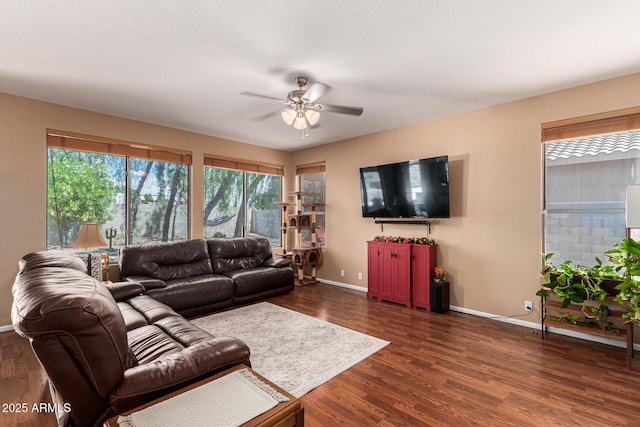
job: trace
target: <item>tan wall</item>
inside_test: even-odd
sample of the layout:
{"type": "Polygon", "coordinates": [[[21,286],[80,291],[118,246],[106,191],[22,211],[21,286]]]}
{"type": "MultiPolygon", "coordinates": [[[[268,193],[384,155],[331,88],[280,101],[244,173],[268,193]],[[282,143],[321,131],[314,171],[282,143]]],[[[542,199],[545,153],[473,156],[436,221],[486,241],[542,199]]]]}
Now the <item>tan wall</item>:
{"type": "MultiPolygon", "coordinates": [[[[194,165],[198,165],[204,152],[284,164],[287,170],[285,188],[293,190],[292,165],[326,160],[327,212],[327,248],[319,276],[328,280],[367,287],[366,241],[381,233],[374,220],[361,218],[358,167],[446,154],[450,160],[450,186],[453,218],[440,220],[433,225],[431,237],[437,241],[439,262],[447,268],[452,286],[452,305],[502,315],[522,314],[523,300],[533,300],[539,283],[541,240],[541,206],[542,168],[540,142],[540,123],[555,120],[640,105],[640,73],[595,84],[466,113],[292,153],[283,152],[7,95],[0,94],[0,122],[2,155],[0,159],[0,199],[2,203],[0,275],[0,326],[10,324],[11,289],[19,258],[30,251],[44,249],[46,242],[46,157],[45,130],[51,128],[157,145],[176,146],[194,151],[194,165]],[[340,269],[345,269],[345,277],[339,276],[340,269]],[[358,279],[357,272],[363,272],[363,280],[358,279]]],[[[202,236],[203,169],[194,166],[192,176],[192,237],[202,236]]],[[[427,230],[421,226],[385,226],[384,235],[424,236],[427,230]]]]}
{"type": "MultiPolygon", "coordinates": [[[[11,289],[17,270],[17,260],[27,252],[46,249],[46,129],[49,128],[149,144],[182,148],[193,151],[192,186],[191,209],[192,213],[191,232],[192,237],[203,237],[203,168],[197,166],[202,164],[203,152],[284,165],[291,172],[290,153],[192,133],[85,111],[8,95],[0,93],[0,145],[2,152],[0,159],[0,198],[2,202],[0,226],[0,237],[2,244],[0,251],[0,326],[10,325],[11,289]]],[[[286,188],[293,188],[292,180],[285,177],[286,188]]]]}
{"type": "MultiPolygon", "coordinates": [[[[438,244],[438,262],[446,267],[452,287],[452,305],[505,316],[522,313],[524,300],[537,301],[535,294],[539,286],[542,244],[542,159],[540,139],[540,124],[544,122],[640,105],[640,74],[626,77],[470,112],[296,152],[292,155],[294,165],[326,160],[327,228],[327,247],[319,278],[365,287],[367,283],[366,241],[382,233],[372,219],[362,219],[360,208],[359,167],[448,154],[450,162],[450,189],[452,217],[435,221],[431,236],[438,244]],[[345,269],[345,277],[340,277],[340,269],[345,269]],[[363,272],[363,280],[358,279],[358,272],[363,272]]],[[[426,234],[426,227],[413,225],[385,226],[384,235],[421,236],[426,234]]],[[[538,321],[533,315],[526,320],[538,321]]]]}

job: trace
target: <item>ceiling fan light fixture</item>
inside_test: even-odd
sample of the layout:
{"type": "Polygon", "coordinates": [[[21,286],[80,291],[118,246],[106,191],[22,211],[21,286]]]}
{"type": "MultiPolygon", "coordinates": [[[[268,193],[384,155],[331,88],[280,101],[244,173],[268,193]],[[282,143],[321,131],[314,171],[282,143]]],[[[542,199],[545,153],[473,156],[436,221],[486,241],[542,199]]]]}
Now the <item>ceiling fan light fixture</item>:
{"type": "Polygon", "coordinates": [[[272,118],[280,114],[283,120],[287,125],[292,126],[296,129],[304,131],[305,135],[308,135],[308,129],[316,127],[318,124],[321,116],[320,112],[325,111],[332,113],[360,116],[364,110],[360,107],[352,107],[339,105],[325,104],[315,104],[316,100],[329,90],[331,86],[318,82],[314,83],[309,89],[304,89],[308,82],[307,78],[299,75],[295,80],[297,89],[290,91],[287,95],[286,100],[282,101],[275,97],[249,92],[241,92],[240,95],[246,95],[264,99],[276,100],[285,105],[283,109],[279,109],[255,118],[256,122],[272,118]]]}
{"type": "Polygon", "coordinates": [[[307,121],[303,112],[301,110],[297,115],[293,123],[294,128],[301,130],[305,129],[307,126],[307,121]]]}
{"type": "Polygon", "coordinates": [[[282,112],[281,115],[283,120],[287,125],[291,125],[293,124],[295,119],[296,119],[297,113],[295,109],[291,108],[282,112]]]}
{"type": "Polygon", "coordinates": [[[305,116],[310,126],[313,126],[317,124],[320,118],[320,113],[314,109],[307,109],[305,112],[305,116]]]}

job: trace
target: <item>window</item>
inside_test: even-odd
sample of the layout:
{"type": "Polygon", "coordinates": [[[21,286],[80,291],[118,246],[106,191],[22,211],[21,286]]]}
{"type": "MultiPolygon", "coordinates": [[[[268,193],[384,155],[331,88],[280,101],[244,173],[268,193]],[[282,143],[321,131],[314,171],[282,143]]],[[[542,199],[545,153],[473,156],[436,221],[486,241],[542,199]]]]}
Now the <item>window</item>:
{"type": "Polygon", "coordinates": [[[280,246],[281,208],[273,204],[282,200],[282,176],[284,171],[282,166],[251,163],[246,161],[216,157],[212,155],[205,155],[204,186],[204,237],[241,237],[251,235],[259,235],[268,238],[272,246],[280,246]]]}
{"type": "MultiPolygon", "coordinates": [[[[326,222],[325,197],[325,162],[316,163],[297,166],[296,171],[299,191],[310,193],[302,198],[303,205],[312,203],[321,205],[316,207],[316,233],[318,242],[323,248],[326,244],[325,227],[326,222]]],[[[302,240],[306,242],[311,242],[310,230],[302,230],[302,240]]],[[[304,211],[309,211],[311,208],[302,206],[304,211]]]]}
{"type": "Polygon", "coordinates": [[[109,246],[116,248],[128,244],[185,239],[189,237],[188,194],[190,153],[161,147],[145,146],[83,135],[48,131],[47,249],[68,249],[75,239],[82,223],[96,223],[100,225],[109,246]]]}
{"type": "Polygon", "coordinates": [[[130,191],[131,195],[130,210],[129,243],[136,244],[152,241],[167,241],[188,239],[189,226],[188,195],[189,170],[187,165],[175,163],[141,159],[130,159],[130,191]]]}
{"type": "Polygon", "coordinates": [[[626,130],[629,126],[629,115],[624,120],[616,117],[584,122],[581,129],[578,122],[562,126],[543,128],[545,175],[544,216],[544,252],[555,254],[551,261],[557,264],[570,259],[577,265],[594,265],[596,256],[606,262],[604,252],[626,237],[625,212],[625,191],[628,184],[640,184],[640,130],[626,130]],[[623,124],[623,132],[603,133],[620,127],[608,128],[603,125],[615,120],[623,124]]]}

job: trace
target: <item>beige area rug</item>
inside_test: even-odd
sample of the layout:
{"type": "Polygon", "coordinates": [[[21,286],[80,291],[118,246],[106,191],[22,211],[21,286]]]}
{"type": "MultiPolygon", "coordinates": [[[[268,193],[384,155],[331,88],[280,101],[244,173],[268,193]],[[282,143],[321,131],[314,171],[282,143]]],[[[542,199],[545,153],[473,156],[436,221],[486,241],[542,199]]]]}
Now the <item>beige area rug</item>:
{"type": "Polygon", "coordinates": [[[251,358],[252,369],[298,398],[386,346],[389,342],[337,325],[324,321],[266,302],[256,304],[192,320],[194,324],[216,336],[230,336],[238,338],[247,343],[251,351],[251,358]]]}

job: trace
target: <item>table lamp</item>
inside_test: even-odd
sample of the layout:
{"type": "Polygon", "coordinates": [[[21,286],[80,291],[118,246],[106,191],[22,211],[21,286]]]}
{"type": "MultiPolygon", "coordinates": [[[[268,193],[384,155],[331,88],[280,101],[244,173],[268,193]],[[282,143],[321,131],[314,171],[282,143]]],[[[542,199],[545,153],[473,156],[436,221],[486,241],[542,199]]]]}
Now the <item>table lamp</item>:
{"type": "MultiPolygon", "coordinates": [[[[99,224],[94,224],[87,223],[83,224],[75,240],[70,246],[74,248],[85,248],[85,249],[101,247],[106,247],[107,244],[103,237],[99,224]]],[[[92,275],[91,254],[89,252],[87,259],[88,260],[87,267],[87,274],[92,275]]]]}

